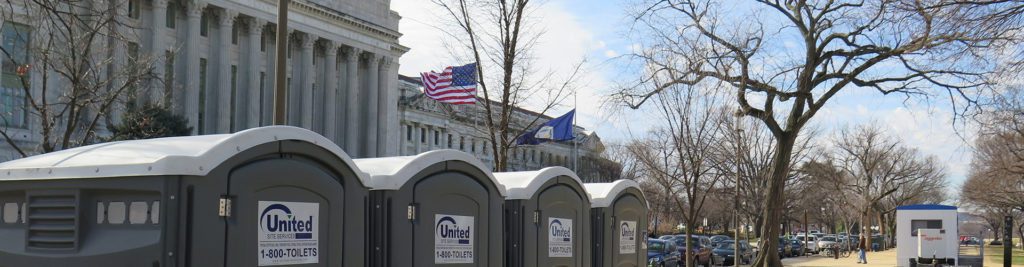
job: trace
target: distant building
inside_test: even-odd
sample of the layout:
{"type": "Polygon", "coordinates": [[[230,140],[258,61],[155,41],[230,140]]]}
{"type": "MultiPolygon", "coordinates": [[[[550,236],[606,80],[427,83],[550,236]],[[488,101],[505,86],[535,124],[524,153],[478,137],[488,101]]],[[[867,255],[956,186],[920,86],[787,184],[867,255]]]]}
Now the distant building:
{"type": "MultiPolygon", "coordinates": [[[[413,155],[427,151],[439,149],[456,149],[475,155],[492,168],[494,161],[486,130],[482,105],[450,105],[437,102],[425,96],[422,92],[420,79],[399,75],[399,89],[398,112],[401,134],[399,149],[399,155],[413,155]]],[[[577,139],[567,142],[549,143],[533,146],[518,146],[510,152],[509,171],[535,170],[550,166],[562,166],[573,169],[574,153],[573,143],[577,144],[579,153],[577,173],[584,182],[606,182],[618,179],[621,173],[621,164],[609,160],[601,155],[606,148],[597,134],[578,126],[575,129],[577,139]]],[[[517,109],[513,116],[515,132],[522,132],[532,121],[536,126],[553,118],[523,109],[517,109]]]]}
{"type": "MultiPolygon", "coordinates": [[[[276,33],[277,0],[114,0],[121,8],[124,24],[112,26],[134,39],[104,44],[125,47],[115,50],[117,60],[144,54],[161,58],[154,71],[167,82],[154,83],[154,89],[140,96],[144,101],[167,104],[175,113],[186,117],[195,134],[228,133],[271,124],[274,79],[276,35],[287,34],[289,42],[287,62],[288,108],[287,124],[310,129],[330,138],[353,157],[396,156],[398,135],[396,78],[399,57],[410,49],[398,44],[400,15],[390,8],[391,0],[310,0],[290,2],[288,32],[276,33]]],[[[17,67],[1,55],[3,81],[0,95],[0,124],[20,147],[35,147],[41,140],[39,118],[30,116],[22,89],[14,78],[17,67]]],[[[12,21],[2,21],[2,46],[14,55],[33,58],[28,47],[41,42],[36,38],[46,35],[45,29],[33,27],[31,19],[18,13],[12,21]]],[[[21,157],[5,142],[0,142],[0,161],[21,157]]],[[[40,84],[45,76],[30,71],[31,84],[40,84]]],[[[115,123],[124,107],[120,106],[110,113],[115,123]]],[[[15,12],[26,12],[21,7],[14,7],[15,12]]],[[[64,92],[49,94],[57,98],[64,92]]],[[[14,1],[13,6],[29,1],[14,1]]]]}

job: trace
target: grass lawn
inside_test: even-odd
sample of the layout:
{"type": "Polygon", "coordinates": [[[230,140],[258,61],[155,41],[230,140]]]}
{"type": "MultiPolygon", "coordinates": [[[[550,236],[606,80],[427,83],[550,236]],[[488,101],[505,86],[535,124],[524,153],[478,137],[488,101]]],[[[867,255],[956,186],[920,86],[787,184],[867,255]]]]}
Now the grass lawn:
{"type": "MultiPolygon", "coordinates": [[[[1003,250],[1003,246],[985,246],[985,256],[987,262],[991,262],[1002,263],[1004,259],[1003,250]]],[[[1014,248],[1012,252],[1012,265],[1024,265],[1024,250],[1018,248],[1014,248]]]]}

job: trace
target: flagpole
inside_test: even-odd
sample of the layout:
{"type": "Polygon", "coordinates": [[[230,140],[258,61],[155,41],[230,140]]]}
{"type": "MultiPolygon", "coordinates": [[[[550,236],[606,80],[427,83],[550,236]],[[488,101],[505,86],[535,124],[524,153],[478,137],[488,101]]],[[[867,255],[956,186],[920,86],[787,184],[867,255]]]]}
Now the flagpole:
{"type": "Polygon", "coordinates": [[[578,147],[578,141],[576,137],[575,126],[576,128],[576,118],[578,114],[575,114],[577,106],[577,94],[575,89],[573,93],[574,99],[573,118],[572,129],[571,129],[573,137],[573,149],[574,155],[573,170],[578,175],[578,158],[579,154],[578,147]]]}

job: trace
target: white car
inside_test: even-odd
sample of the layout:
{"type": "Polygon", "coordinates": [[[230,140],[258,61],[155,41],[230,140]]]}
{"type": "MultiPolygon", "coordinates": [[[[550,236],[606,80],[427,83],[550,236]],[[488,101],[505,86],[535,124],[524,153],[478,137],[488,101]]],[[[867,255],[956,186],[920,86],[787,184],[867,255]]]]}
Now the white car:
{"type": "Polygon", "coordinates": [[[836,237],[832,236],[826,236],[819,239],[816,245],[816,248],[819,252],[823,249],[827,249],[837,244],[837,240],[836,237]]]}
{"type": "Polygon", "coordinates": [[[818,239],[816,236],[812,235],[806,236],[806,242],[805,241],[805,236],[799,235],[801,236],[796,236],[795,239],[802,243],[806,243],[805,247],[804,248],[805,253],[813,253],[817,254],[819,252],[818,245],[818,239]]]}

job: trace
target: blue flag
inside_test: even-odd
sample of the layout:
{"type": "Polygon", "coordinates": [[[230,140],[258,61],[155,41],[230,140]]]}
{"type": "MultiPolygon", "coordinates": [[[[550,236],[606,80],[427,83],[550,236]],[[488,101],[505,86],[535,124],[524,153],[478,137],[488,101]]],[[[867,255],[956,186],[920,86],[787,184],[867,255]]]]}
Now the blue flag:
{"type": "Polygon", "coordinates": [[[518,145],[535,145],[539,144],[543,141],[564,141],[574,139],[574,129],[573,120],[574,122],[575,108],[567,113],[559,117],[553,119],[545,123],[535,130],[529,131],[518,137],[516,143],[518,145]]]}

